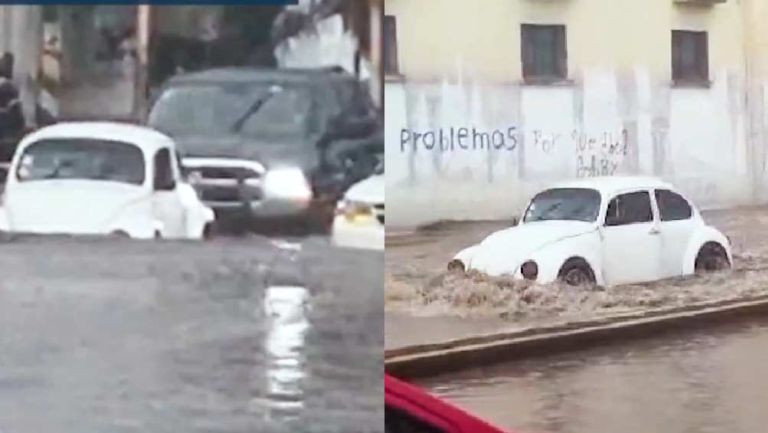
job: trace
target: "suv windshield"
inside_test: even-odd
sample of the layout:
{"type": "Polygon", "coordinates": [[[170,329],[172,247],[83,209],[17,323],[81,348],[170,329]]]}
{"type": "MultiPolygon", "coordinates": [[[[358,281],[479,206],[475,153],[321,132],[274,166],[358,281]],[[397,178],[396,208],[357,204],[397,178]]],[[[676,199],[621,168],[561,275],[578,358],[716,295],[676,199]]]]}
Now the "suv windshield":
{"type": "Polygon", "coordinates": [[[164,91],[153,107],[148,120],[149,125],[170,135],[178,137],[222,137],[240,134],[266,139],[294,138],[305,136],[312,127],[310,114],[311,96],[308,89],[298,86],[285,88],[265,83],[253,84],[187,85],[170,88],[164,91]],[[256,110],[250,112],[255,106],[256,110]]]}
{"type": "Polygon", "coordinates": [[[80,179],[118,182],[139,185],[143,184],[145,177],[145,164],[142,152],[137,146],[124,142],[90,139],[48,139],[39,141],[26,148],[22,156],[16,173],[19,181],[27,181],[53,179],[80,179]]]}
{"type": "Polygon", "coordinates": [[[524,222],[559,220],[594,222],[598,217],[600,205],[600,194],[596,190],[579,188],[560,188],[546,190],[535,196],[527,208],[524,218],[524,222]]]}

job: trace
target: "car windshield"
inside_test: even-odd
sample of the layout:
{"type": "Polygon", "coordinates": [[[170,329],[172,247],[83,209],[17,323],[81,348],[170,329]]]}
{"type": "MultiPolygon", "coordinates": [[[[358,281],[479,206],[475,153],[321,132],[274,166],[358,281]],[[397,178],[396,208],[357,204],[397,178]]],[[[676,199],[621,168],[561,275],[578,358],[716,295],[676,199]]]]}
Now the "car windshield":
{"type": "Polygon", "coordinates": [[[132,144],[117,141],[88,139],[49,139],[36,142],[27,147],[21,157],[17,171],[17,178],[22,182],[27,181],[57,179],[70,179],[111,181],[139,185],[143,184],[145,177],[145,163],[141,149],[132,144]]]}
{"type": "Polygon", "coordinates": [[[149,125],[172,136],[179,137],[225,137],[240,134],[263,139],[290,139],[305,136],[311,128],[313,118],[310,114],[311,97],[308,93],[309,89],[300,86],[283,87],[265,84],[254,84],[187,85],[170,88],[163,92],[151,111],[148,121],[149,125]]]}
{"type": "Polygon", "coordinates": [[[524,222],[559,220],[593,222],[598,218],[600,204],[600,194],[596,190],[580,188],[560,188],[546,190],[536,195],[530,203],[524,217],[524,222]]]}

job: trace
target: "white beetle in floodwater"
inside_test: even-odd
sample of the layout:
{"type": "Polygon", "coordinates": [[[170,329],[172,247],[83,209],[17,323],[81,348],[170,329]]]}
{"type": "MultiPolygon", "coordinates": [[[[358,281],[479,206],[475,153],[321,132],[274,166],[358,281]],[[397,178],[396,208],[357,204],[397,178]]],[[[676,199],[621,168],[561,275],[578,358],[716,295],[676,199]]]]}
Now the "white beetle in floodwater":
{"type": "Polygon", "coordinates": [[[701,272],[729,268],[732,262],[731,244],[724,234],[704,222],[698,210],[670,185],[658,179],[639,177],[600,177],[568,182],[540,192],[530,201],[519,225],[493,233],[481,242],[458,253],[448,265],[450,271],[476,270],[491,276],[505,275],[545,283],[559,280],[571,285],[594,284],[607,286],[651,281],[701,272]]]}
{"type": "Polygon", "coordinates": [[[71,122],[45,127],[29,135],[19,144],[9,169],[0,216],[0,231],[48,234],[120,235],[135,238],[177,238],[199,239],[208,234],[214,219],[214,212],[201,202],[193,188],[183,179],[173,140],[157,131],[140,126],[106,122],[71,122]]]}

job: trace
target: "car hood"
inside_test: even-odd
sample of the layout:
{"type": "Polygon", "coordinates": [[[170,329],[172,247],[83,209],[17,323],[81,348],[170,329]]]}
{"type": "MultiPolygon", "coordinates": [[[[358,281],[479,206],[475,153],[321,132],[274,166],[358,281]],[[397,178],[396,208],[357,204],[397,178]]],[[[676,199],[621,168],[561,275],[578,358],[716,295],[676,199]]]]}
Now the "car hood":
{"type": "Polygon", "coordinates": [[[109,224],[129,206],[148,198],[148,192],[140,186],[111,182],[68,180],[47,180],[18,183],[8,192],[5,199],[5,206],[11,229],[15,231],[34,233],[84,234],[103,234],[109,224]]]}
{"type": "Polygon", "coordinates": [[[385,197],[385,179],[383,175],[376,175],[355,184],[349,189],[345,195],[346,199],[351,201],[377,204],[384,203],[385,197]]]}
{"type": "Polygon", "coordinates": [[[250,138],[233,136],[234,137],[173,137],[183,157],[216,158],[225,158],[242,159],[259,162],[267,167],[284,166],[297,167],[307,171],[317,166],[319,158],[318,152],[307,143],[298,139],[294,141],[285,140],[279,141],[269,141],[250,138]]]}
{"type": "Polygon", "coordinates": [[[541,221],[526,223],[493,233],[486,238],[480,243],[461,252],[457,257],[462,260],[467,268],[477,270],[492,276],[509,275],[515,274],[524,261],[528,260],[532,254],[541,249],[562,240],[594,231],[596,226],[592,223],[573,221],[541,221]]]}

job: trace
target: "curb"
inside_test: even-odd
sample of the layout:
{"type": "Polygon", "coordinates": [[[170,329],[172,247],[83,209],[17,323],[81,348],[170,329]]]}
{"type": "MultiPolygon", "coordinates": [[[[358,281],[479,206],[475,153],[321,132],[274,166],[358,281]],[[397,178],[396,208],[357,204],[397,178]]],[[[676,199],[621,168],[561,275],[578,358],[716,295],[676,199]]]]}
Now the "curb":
{"type": "Polygon", "coordinates": [[[716,301],[609,317],[601,319],[573,322],[510,332],[495,333],[430,344],[408,346],[385,351],[385,367],[388,374],[407,379],[422,378],[492,364],[583,349],[592,346],[638,338],[697,325],[709,325],[721,321],[746,318],[759,314],[768,313],[768,294],[747,299],[716,301]]]}

